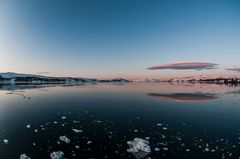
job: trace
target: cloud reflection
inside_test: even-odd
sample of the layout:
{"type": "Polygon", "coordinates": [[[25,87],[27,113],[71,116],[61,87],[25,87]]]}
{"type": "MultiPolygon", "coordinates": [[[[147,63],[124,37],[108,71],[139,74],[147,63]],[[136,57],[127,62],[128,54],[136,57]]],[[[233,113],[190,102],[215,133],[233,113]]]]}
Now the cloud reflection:
{"type": "Polygon", "coordinates": [[[207,93],[198,92],[194,93],[167,93],[169,94],[165,93],[149,93],[146,95],[153,97],[161,99],[174,101],[177,102],[198,102],[207,101],[215,99],[219,98],[218,97],[217,95],[212,93],[207,93]]]}

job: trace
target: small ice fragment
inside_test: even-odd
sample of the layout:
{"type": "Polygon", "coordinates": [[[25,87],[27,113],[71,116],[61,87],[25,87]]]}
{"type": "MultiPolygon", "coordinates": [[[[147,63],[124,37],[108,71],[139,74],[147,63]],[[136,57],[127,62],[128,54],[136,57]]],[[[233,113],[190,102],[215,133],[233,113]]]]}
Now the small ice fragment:
{"type": "Polygon", "coordinates": [[[29,157],[25,154],[21,154],[20,157],[20,159],[32,159],[29,157]]]}
{"type": "Polygon", "coordinates": [[[91,144],[92,142],[93,141],[88,141],[87,144],[91,144]]]}
{"type": "Polygon", "coordinates": [[[38,131],[37,129],[34,130],[36,134],[38,131]]]}
{"type": "Polygon", "coordinates": [[[149,140],[151,138],[149,137],[145,137],[146,140],[149,140]]]}
{"type": "Polygon", "coordinates": [[[149,144],[150,143],[146,140],[139,138],[134,138],[134,140],[132,141],[128,141],[127,143],[129,146],[131,148],[126,150],[129,152],[143,152],[150,153],[151,151],[149,144]]]}
{"type": "Polygon", "coordinates": [[[61,119],[63,119],[63,120],[67,118],[64,116],[62,116],[61,119]]]}
{"type": "Polygon", "coordinates": [[[134,132],[138,132],[138,130],[134,130],[134,132]]]}
{"type": "Polygon", "coordinates": [[[55,121],[52,123],[56,124],[59,122],[55,121]]]}
{"type": "Polygon", "coordinates": [[[69,142],[70,144],[70,139],[65,136],[61,136],[60,135],[59,140],[64,142],[68,144],[69,142]]]}
{"type": "Polygon", "coordinates": [[[209,150],[209,148],[205,148],[205,151],[208,152],[209,150]]]}
{"type": "Polygon", "coordinates": [[[81,147],[77,145],[76,144],[75,148],[78,149],[81,147]]]}
{"type": "Polygon", "coordinates": [[[97,120],[96,121],[97,123],[101,123],[103,121],[97,120]]]}
{"type": "Polygon", "coordinates": [[[167,130],[167,127],[163,127],[163,130],[167,130]]]}
{"type": "Polygon", "coordinates": [[[52,152],[50,155],[50,158],[53,159],[63,159],[64,155],[65,154],[61,151],[54,151],[56,152],[52,152]]]}
{"type": "Polygon", "coordinates": [[[186,149],[186,152],[190,152],[190,149],[186,149]]]}
{"type": "Polygon", "coordinates": [[[72,131],[74,131],[76,133],[82,133],[83,131],[84,130],[72,129],[72,131]]]}
{"type": "Polygon", "coordinates": [[[158,148],[154,148],[155,151],[160,151],[160,149],[158,148]]]}
{"type": "Polygon", "coordinates": [[[30,127],[31,129],[31,125],[29,123],[26,127],[29,129],[30,127]]]}
{"type": "Polygon", "coordinates": [[[6,144],[8,144],[10,142],[6,139],[5,139],[2,141],[6,144]]]}
{"type": "Polygon", "coordinates": [[[162,124],[158,123],[157,126],[162,126],[162,124]]]}
{"type": "Polygon", "coordinates": [[[168,151],[168,148],[166,147],[163,148],[164,151],[168,151]]]}

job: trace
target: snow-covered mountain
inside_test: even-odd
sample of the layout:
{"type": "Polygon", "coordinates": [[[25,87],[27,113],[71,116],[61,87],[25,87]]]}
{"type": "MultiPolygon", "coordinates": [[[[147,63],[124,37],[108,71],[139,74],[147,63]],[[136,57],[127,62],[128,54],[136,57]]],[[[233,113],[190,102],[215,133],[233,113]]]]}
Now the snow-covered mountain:
{"type": "Polygon", "coordinates": [[[207,75],[203,76],[202,75],[200,76],[193,76],[189,77],[175,78],[168,80],[168,82],[178,82],[176,83],[180,82],[185,83],[183,82],[202,83],[218,83],[222,84],[220,83],[231,84],[240,83],[240,79],[238,78],[233,78],[217,76],[205,76],[207,75]]]}
{"type": "Polygon", "coordinates": [[[8,79],[12,78],[21,77],[37,77],[41,78],[45,77],[45,76],[30,74],[22,74],[11,72],[7,72],[5,73],[0,73],[0,76],[3,78],[7,78],[5,79],[9,78],[8,79]]]}
{"type": "Polygon", "coordinates": [[[72,84],[76,83],[95,82],[131,82],[128,80],[120,78],[108,80],[101,80],[90,78],[83,78],[65,77],[51,77],[39,75],[29,74],[22,74],[10,72],[6,72],[8,73],[0,73],[0,84],[72,84]]]}

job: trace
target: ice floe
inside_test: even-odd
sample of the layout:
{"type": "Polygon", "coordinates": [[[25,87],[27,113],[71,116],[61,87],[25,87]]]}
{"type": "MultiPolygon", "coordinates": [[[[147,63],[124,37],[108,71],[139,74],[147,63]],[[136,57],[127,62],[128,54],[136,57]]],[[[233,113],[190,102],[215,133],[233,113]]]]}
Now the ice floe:
{"type": "Polygon", "coordinates": [[[166,147],[163,148],[164,151],[168,151],[168,148],[166,147]]]}
{"type": "Polygon", "coordinates": [[[8,144],[10,142],[6,139],[5,139],[2,141],[6,144],[8,144]]]}
{"type": "Polygon", "coordinates": [[[64,155],[65,154],[61,151],[54,151],[56,152],[52,152],[50,155],[50,158],[53,159],[63,159],[64,155]]]}
{"type": "Polygon", "coordinates": [[[134,138],[134,140],[132,141],[128,141],[127,143],[129,146],[131,148],[126,151],[130,152],[143,152],[150,153],[151,151],[149,144],[150,143],[146,140],[139,138],[134,138]]]}
{"type": "Polygon", "coordinates": [[[155,151],[160,151],[160,149],[158,148],[154,148],[155,151]]]}
{"type": "Polygon", "coordinates": [[[84,130],[72,129],[72,131],[74,131],[76,133],[82,133],[83,131],[84,130]]]}
{"type": "Polygon", "coordinates": [[[62,116],[61,119],[63,119],[63,120],[67,118],[64,116],[62,116]]]}
{"type": "Polygon", "coordinates": [[[93,141],[88,141],[87,144],[91,144],[92,142],[93,141]]]}
{"type": "Polygon", "coordinates": [[[70,144],[70,139],[65,136],[61,136],[60,135],[59,140],[68,144],[69,142],[70,144]]]}
{"type": "Polygon", "coordinates": [[[20,159],[32,159],[29,157],[25,154],[21,154],[20,157],[20,159]]]}

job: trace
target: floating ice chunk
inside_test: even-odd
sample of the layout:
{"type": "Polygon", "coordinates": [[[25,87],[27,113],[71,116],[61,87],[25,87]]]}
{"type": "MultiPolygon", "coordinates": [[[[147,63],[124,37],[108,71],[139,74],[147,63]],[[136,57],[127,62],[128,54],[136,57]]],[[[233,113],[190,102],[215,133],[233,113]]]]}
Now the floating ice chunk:
{"type": "Polygon", "coordinates": [[[132,141],[128,141],[127,143],[129,146],[131,148],[126,151],[131,152],[141,152],[141,151],[143,152],[150,153],[151,151],[149,144],[150,143],[146,140],[139,138],[134,138],[134,140],[132,141]]]}
{"type": "Polygon", "coordinates": [[[61,119],[63,119],[63,120],[67,118],[64,116],[62,116],[61,119]]]}
{"type": "Polygon", "coordinates": [[[10,142],[6,139],[5,139],[2,141],[6,144],[8,144],[10,142]]]}
{"type": "Polygon", "coordinates": [[[160,151],[160,149],[158,148],[154,148],[155,151],[160,151]]]}
{"type": "Polygon", "coordinates": [[[168,148],[166,147],[163,148],[164,151],[168,151],[168,148]]]}
{"type": "Polygon", "coordinates": [[[205,150],[207,153],[210,149],[209,148],[205,148],[205,150]]]}
{"type": "Polygon", "coordinates": [[[31,129],[31,125],[29,123],[26,127],[29,129],[30,127],[31,129]]]}
{"type": "Polygon", "coordinates": [[[76,133],[82,133],[83,131],[84,130],[72,129],[72,131],[74,131],[76,133]]]}
{"type": "Polygon", "coordinates": [[[68,144],[69,142],[70,144],[70,139],[65,136],[61,136],[60,135],[59,140],[64,142],[68,144]]]}
{"type": "Polygon", "coordinates": [[[91,144],[92,142],[93,141],[88,141],[87,144],[91,144]]]}
{"type": "Polygon", "coordinates": [[[65,154],[61,151],[54,151],[56,152],[52,152],[50,155],[50,158],[53,159],[63,159],[64,155],[65,154]]]}
{"type": "Polygon", "coordinates": [[[162,124],[161,123],[157,123],[157,126],[162,126],[162,124]]]}
{"type": "Polygon", "coordinates": [[[20,157],[20,159],[32,159],[29,157],[25,154],[21,154],[20,157]]]}

